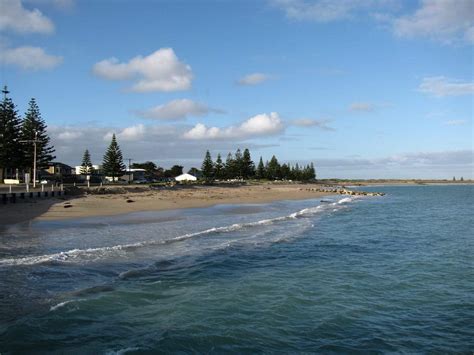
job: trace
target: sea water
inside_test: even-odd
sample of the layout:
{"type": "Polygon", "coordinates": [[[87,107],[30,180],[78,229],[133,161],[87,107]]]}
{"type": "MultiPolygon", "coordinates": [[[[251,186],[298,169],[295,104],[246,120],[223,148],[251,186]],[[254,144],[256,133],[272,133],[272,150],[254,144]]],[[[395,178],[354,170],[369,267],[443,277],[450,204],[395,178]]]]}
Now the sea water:
{"type": "Polygon", "coordinates": [[[209,208],[127,214],[123,216],[79,219],[66,221],[25,223],[0,229],[0,353],[46,352],[73,353],[145,353],[196,352],[200,353],[393,352],[471,353],[474,349],[474,185],[450,186],[392,186],[364,188],[387,193],[382,197],[329,196],[323,200],[285,201],[259,205],[222,205],[209,208]]]}

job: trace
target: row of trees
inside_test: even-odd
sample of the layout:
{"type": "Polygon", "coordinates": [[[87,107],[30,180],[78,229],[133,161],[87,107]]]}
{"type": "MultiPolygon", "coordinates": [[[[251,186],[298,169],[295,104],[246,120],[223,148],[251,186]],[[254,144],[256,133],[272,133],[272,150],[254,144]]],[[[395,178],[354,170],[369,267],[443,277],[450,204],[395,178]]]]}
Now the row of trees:
{"type": "Polygon", "coordinates": [[[31,99],[24,117],[21,117],[12,99],[7,96],[9,92],[5,86],[3,90],[4,97],[0,104],[0,168],[2,168],[2,180],[7,177],[7,173],[18,176],[19,172],[28,172],[31,174],[34,162],[34,141],[36,144],[36,153],[37,169],[42,169],[47,168],[49,162],[55,159],[54,153],[55,149],[50,143],[50,139],[47,133],[47,127],[44,120],[42,119],[40,111],[35,99],[31,99]]]}
{"type": "Polygon", "coordinates": [[[257,167],[252,160],[250,152],[247,148],[243,153],[238,148],[234,155],[232,153],[228,153],[225,163],[222,160],[221,153],[218,154],[215,162],[213,161],[209,151],[206,152],[202,165],[201,170],[203,178],[209,181],[216,179],[260,179],[283,180],[291,180],[306,181],[313,180],[317,177],[313,163],[300,167],[298,163],[294,165],[286,164],[280,164],[277,158],[273,155],[270,161],[264,162],[261,156],[257,167]]]}

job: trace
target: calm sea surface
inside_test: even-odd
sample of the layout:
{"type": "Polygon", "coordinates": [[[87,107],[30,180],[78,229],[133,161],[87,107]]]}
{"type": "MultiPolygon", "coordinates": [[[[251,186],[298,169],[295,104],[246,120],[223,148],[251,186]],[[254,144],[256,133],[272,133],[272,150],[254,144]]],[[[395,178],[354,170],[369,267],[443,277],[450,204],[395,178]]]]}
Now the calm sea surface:
{"type": "Polygon", "coordinates": [[[248,353],[343,352],[473,353],[474,348],[474,190],[472,186],[428,186],[372,187],[365,190],[386,192],[387,196],[366,198],[330,197],[326,200],[286,201],[262,205],[219,206],[203,209],[133,214],[119,217],[93,218],[62,222],[39,222],[0,229],[0,353],[138,353],[149,352],[248,353]]]}

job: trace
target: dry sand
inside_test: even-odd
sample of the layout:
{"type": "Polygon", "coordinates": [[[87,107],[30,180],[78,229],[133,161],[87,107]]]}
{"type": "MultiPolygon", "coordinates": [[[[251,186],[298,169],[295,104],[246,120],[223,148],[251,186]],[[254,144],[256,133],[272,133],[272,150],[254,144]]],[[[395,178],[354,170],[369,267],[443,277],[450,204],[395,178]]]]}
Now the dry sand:
{"type": "Polygon", "coordinates": [[[0,225],[12,224],[30,220],[56,220],[97,216],[109,216],[141,211],[155,211],[188,208],[206,207],[218,204],[264,203],[278,200],[309,199],[329,195],[329,193],[316,191],[316,186],[301,184],[265,184],[263,185],[239,186],[194,186],[157,190],[151,190],[143,188],[121,194],[105,194],[99,195],[93,194],[77,197],[71,197],[63,200],[59,199],[42,200],[35,202],[24,202],[0,206],[0,225]]]}

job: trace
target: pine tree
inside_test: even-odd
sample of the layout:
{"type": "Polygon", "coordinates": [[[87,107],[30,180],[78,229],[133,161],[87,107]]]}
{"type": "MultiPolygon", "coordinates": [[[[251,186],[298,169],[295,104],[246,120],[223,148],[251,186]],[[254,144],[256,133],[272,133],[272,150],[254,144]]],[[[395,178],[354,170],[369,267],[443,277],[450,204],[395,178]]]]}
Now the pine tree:
{"type": "Polygon", "coordinates": [[[117,142],[115,134],[113,134],[111,142],[104,156],[103,161],[103,170],[106,176],[112,177],[112,180],[115,181],[117,177],[122,175],[126,168],[123,162],[123,157],[121,151],[117,142]]]}
{"type": "Polygon", "coordinates": [[[255,167],[254,163],[251,159],[250,151],[246,148],[244,151],[242,161],[243,179],[248,179],[255,176],[255,167]]]}
{"type": "Polygon", "coordinates": [[[237,176],[235,160],[232,155],[232,153],[228,153],[225,165],[225,175],[227,179],[233,179],[237,176]]]}
{"type": "Polygon", "coordinates": [[[214,168],[215,178],[217,179],[221,179],[224,177],[225,169],[224,165],[222,161],[221,155],[220,152],[217,156],[214,168]]]}
{"type": "Polygon", "coordinates": [[[235,174],[237,174],[233,177],[236,177],[240,179],[243,177],[243,173],[244,169],[243,164],[243,159],[242,154],[240,148],[236,151],[234,160],[235,170],[235,174]]]}
{"type": "Polygon", "coordinates": [[[276,157],[273,155],[269,163],[268,162],[267,174],[269,179],[279,179],[281,176],[280,168],[281,170],[281,168],[279,163],[276,157]]]}
{"type": "Polygon", "coordinates": [[[0,104],[0,168],[2,171],[1,181],[6,177],[7,169],[13,170],[11,169],[19,168],[22,164],[23,159],[22,154],[22,145],[20,142],[21,119],[11,98],[6,97],[7,91],[6,85],[4,89],[5,96],[3,100],[0,104]]]}
{"type": "Polygon", "coordinates": [[[214,177],[214,165],[209,150],[207,150],[201,168],[203,176],[204,177],[206,181],[212,181],[214,177]]]}
{"type": "Polygon", "coordinates": [[[263,162],[262,157],[260,157],[259,163],[256,172],[256,177],[257,179],[261,179],[265,178],[266,174],[265,170],[265,166],[263,162]]]}
{"type": "Polygon", "coordinates": [[[84,153],[81,166],[80,173],[85,175],[87,174],[91,174],[93,169],[91,158],[89,151],[86,149],[84,153]]]}
{"type": "MultiPolygon", "coordinates": [[[[42,119],[40,111],[35,99],[33,97],[29,103],[29,107],[25,115],[21,130],[21,141],[27,141],[36,140],[36,161],[37,169],[39,170],[47,168],[48,164],[56,158],[53,154],[55,151],[54,147],[50,143],[50,139],[46,132],[47,127],[44,120],[42,119]]],[[[23,145],[23,162],[22,167],[30,171],[32,170],[34,162],[34,147],[32,143],[25,142],[23,145]]]]}

